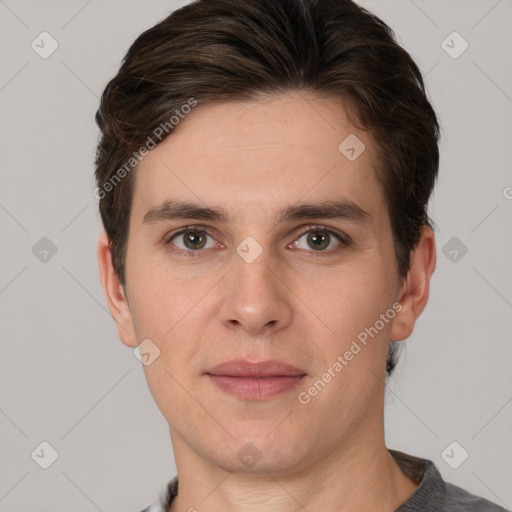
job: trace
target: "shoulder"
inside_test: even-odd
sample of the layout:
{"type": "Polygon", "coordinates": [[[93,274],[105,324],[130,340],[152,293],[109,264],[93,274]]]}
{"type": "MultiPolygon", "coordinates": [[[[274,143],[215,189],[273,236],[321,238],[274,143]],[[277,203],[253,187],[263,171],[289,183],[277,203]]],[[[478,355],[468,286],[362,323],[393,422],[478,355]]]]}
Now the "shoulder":
{"type": "Polygon", "coordinates": [[[472,494],[462,488],[450,483],[446,483],[446,512],[452,512],[506,512],[508,510],[490,501],[472,494]]]}
{"type": "Polygon", "coordinates": [[[432,461],[396,451],[390,450],[391,454],[405,475],[419,484],[414,492],[399,508],[396,512],[501,512],[507,512],[507,509],[481,497],[474,495],[462,488],[445,481],[432,461]]]}
{"type": "Polygon", "coordinates": [[[166,512],[169,508],[172,502],[176,496],[178,492],[178,481],[177,476],[168,482],[164,488],[160,492],[157,499],[148,507],[140,512],[166,512]]]}

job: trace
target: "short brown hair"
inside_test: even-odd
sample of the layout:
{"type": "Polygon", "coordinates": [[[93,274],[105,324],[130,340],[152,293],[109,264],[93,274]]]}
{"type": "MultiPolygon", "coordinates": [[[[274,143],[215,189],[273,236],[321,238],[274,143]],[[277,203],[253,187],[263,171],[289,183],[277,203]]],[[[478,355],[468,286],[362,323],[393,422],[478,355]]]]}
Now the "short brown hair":
{"type": "MultiPolygon", "coordinates": [[[[138,37],[129,49],[116,76],[106,85],[96,117],[101,133],[95,162],[100,214],[111,245],[113,264],[121,283],[125,285],[125,264],[129,218],[133,192],[133,171],[136,167],[138,154],[156,128],[169,121],[169,116],[192,99],[198,104],[216,101],[249,100],[259,94],[306,90],[317,94],[348,98],[354,106],[358,127],[371,131],[379,153],[378,177],[385,193],[392,228],[399,277],[404,277],[409,269],[410,252],[418,243],[422,227],[430,224],[427,212],[428,202],[436,180],[439,162],[439,127],[435,113],[427,98],[421,73],[409,54],[397,44],[392,31],[383,21],[349,0],[196,0],[174,12],[138,37]]],[[[395,344],[391,343],[386,372],[391,373],[396,363],[395,344]]]]}

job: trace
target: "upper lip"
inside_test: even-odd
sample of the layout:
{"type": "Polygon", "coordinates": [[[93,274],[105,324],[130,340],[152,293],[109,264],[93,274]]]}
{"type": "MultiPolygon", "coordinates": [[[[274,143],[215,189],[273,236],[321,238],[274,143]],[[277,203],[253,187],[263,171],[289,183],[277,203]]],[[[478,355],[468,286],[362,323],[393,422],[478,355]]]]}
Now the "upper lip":
{"type": "Polygon", "coordinates": [[[237,359],[223,362],[215,366],[206,372],[206,374],[218,376],[247,377],[295,376],[300,376],[305,375],[305,372],[289,364],[276,360],[269,360],[256,362],[252,362],[242,359],[237,359]]]}

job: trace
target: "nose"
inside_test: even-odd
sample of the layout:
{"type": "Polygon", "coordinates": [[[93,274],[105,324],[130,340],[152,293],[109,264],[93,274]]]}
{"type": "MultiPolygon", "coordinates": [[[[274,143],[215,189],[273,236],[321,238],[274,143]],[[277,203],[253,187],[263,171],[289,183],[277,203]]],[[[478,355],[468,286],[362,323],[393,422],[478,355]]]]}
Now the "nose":
{"type": "Polygon", "coordinates": [[[237,254],[234,257],[234,269],[229,272],[224,281],[223,299],[220,311],[220,318],[223,324],[232,329],[242,329],[251,334],[258,335],[264,334],[268,331],[276,332],[287,327],[292,319],[292,306],[290,302],[290,291],[285,284],[286,277],[276,261],[271,261],[271,255],[269,250],[264,250],[253,262],[248,262],[237,254]]]}

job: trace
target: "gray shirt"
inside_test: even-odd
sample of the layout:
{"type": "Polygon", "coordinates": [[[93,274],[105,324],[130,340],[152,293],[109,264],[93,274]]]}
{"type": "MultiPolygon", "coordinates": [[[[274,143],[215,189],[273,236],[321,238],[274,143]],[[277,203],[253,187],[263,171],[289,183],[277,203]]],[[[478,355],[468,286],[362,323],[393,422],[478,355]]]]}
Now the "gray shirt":
{"type": "MultiPolygon", "coordinates": [[[[395,512],[507,512],[507,510],[485,499],[473,495],[461,488],[444,481],[436,467],[431,461],[412,456],[398,451],[389,450],[391,454],[404,473],[419,485],[415,491],[395,512]]],[[[166,486],[161,492],[159,498],[149,507],[141,512],[167,512],[178,491],[178,481],[176,476],[166,486]]]]}

